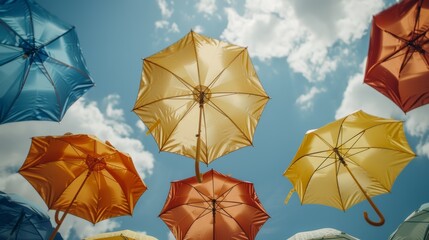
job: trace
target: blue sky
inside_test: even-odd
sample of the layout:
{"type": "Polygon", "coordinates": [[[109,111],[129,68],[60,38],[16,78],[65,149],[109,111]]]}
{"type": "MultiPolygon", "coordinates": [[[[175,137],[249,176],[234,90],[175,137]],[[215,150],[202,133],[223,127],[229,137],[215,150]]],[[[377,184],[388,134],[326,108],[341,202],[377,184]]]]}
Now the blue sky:
{"type": "Polygon", "coordinates": [[[422,204],[429,201],[427,173],[429,166],[429,105],[411,111],[406,115],[388,99],[362,83],[368,45],[371,16],[391,5],[394,1],[370,0],[291,0],[287,1],[269,0],[191,0],[178,1],[156,0],[147,1],[81,0],[68,1],[36,0],[40,5],[65,21],[75,26],[89,71],[96,85],[69,109],[61,123],[45,122],[25,122],[0,125],[0,151],[3,159],[0,163],[0,191],[19,193],[46,208],[44,203],[28,183],[16,172],[23,162],[30,146],[30,137],[44,135],[61,135],[66,132],[94,134],[100,138],[108,140],[119,149],[130,154],[148,189],[140,199],[132,217],[126,216],[103,221],[95,225],[70,215],[59,231],[70,239],[78,239],[100,232],[127,229],[144,232],[162,240],[173,239],[167,227],[158,217],[168,193],[170,182],[194,175],[193,160],[171,153],[159,152],[153,137],[145,135],[146,130],[132,110],[137,94],[142,68],[142,59],[159,51],[178,40],[192,29],[205,35],[247,47],[260,79],[271,100],[267,104],[256,130],[253,147],[246,147],[218,159],[208,166],[201,165],[203,173],[211,168],[239,179],[253,182],[260,200],[271,217],[260,230],[257,239],[266,240],[286,239],[298,232],[324,228],[335,228],[361,239],[386,239],[405,218],[422,204]],[[369,225],[363,219],[362,212],[367,210],[372,218],[376,218],[369,204],[364,201],[345,212],[322,205],[301,205],[296,194],[286,206],[283,202],[292,186],[281,174],[287,168],[307,130],[317,128],[360,109],[374,115],[402,120],[411,147],[418,155],[404,170],[397,179],[390,194],[374,197],[374,201],[386,217],[385,225],[377,228],[369,225]]]}

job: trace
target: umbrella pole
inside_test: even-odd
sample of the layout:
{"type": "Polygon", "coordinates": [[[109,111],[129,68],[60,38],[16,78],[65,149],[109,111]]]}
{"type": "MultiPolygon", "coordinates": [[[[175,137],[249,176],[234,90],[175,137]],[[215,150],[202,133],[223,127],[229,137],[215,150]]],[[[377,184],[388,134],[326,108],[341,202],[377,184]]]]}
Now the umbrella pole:
{"type": "Polygon", "coordinates": [[[341,156],[340,160],[343,164],[349,173],[352,177],[355,182],[358,186],[368,201],[379,217],[381,219],[377,222],[375,222],[369,219],[368,214],[367,212],[364,212],[364,217],[366,221],[370,224],[374,226],[380,226],[384,224],[385,220],[384,216],[383,215],[379,210],[372,200],[367,194],[363,188],[359,183],[348,167],[344,160],[343,160],[341,156]]]}
{"type": "Polygon", "coordinates": [[[211,239],[215,240],[216,238],[216,233],[215,229],[216,217],[215,219],[216,215],[216,199],[212,199],[212,208],[213,224],[213,238],[211,239]]]}
{"type": "Polygon", "coordinates": [[[198,132],[196,136],[197,138],[196,150],[195,169],[196,176],[199,183],[203,182],[202,181],[202,177],[200,173],[199,164],[200,152],[201,146],[201,139],[200,139],[202,120],[202,114],[204,105],[203,104],[205,103],[200,101],[199,107],[200,109],[199,113],[199,117],[198,132]]]}
{"type": "Polygon", "coordinates": [[[55,220],[57,224],[56,228],[54,230],[51,235],[49,239],[52,240],[54,239],[58,231],[70,209],[73,203],[77,197],[82,188],[83,188],[84,184],[89,177],[92,171],[90,169],[78,190],[69,205],[66,209],[61,218],[62,219],[58,219],[59,211],[60,210],[56,210],[55,215],[55,220]]]}

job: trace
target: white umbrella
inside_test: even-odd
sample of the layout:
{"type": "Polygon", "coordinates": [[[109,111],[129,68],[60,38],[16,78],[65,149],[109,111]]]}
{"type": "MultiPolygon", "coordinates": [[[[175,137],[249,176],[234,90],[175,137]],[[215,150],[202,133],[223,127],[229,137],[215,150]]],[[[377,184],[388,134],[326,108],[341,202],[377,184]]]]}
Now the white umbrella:
{"type": "Polygon", "coordinates": [[[398,240],[409,239],[424,240],[429,239],[429,203],[424,203],[426,204],[422,204],[420,208],[409,215],[399,226],[392,234],[389,238],[389,240],[398,240]]]}
{"type": "Polygon", "coordinates": [[[319,229],[310,231],[306,231],[297,233],[288,239],[289,240],[313,240],[324,239],[328,239],[333,240],[331,239],[346,240],[359,240],[359,239],[345,233],[336,229],[330,228],[321,228],[323,229],[319,229]]]}

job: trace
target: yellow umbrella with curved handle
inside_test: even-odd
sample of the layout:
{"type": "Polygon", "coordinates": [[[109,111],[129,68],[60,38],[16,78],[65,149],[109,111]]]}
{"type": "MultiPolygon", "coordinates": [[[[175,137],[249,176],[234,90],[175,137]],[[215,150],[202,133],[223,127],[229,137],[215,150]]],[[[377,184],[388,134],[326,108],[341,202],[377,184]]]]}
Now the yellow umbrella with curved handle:
{"type": "Polygon", "coordinates": [[[368,200],[380,218],[378,223],[369,219],[366,212],[364,212],[365,219],[372,225],[379,226],[384,225],[384,217],[373,202],[371,197],[389,192],[396,178],[404,168],[415,156],[406,139],[401,121],[386,119],[370,115],[362,111],[358,111],[343,118],[339,119],[316,130],[307,132],[301,145],[287,170],[283,174],[290,180],[299,197],[302,204],[321,204],[345,210],[364,200],[368,200]]]}

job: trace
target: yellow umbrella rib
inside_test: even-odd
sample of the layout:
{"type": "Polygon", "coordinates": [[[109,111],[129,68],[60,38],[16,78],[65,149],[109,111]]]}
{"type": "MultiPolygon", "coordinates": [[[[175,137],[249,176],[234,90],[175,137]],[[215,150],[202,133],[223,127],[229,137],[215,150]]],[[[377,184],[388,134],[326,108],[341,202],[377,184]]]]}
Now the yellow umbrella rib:
{"type": "Polygon", "coordinates": [[[248,95],[255,96],[268,99],[270,98],[269,96],[265,95],[258,94],[245,92],[211,92],[211,98],[217,98],[232,95],[248,95]]]}
{"type": "Polygon", "coordinates": [[[196,48],[196,44],[194,34],[194,33],[191,29],[191,34],[193,46],[195,57],[195,61],[197,66],[198,82],[199,86],[201,86],[202,85],[200,77],[200,69],[199,65],[198,56],[196,48]]]}
{"type": "Polygon", "coordinates": [[[243,50],[238,53],[226,66],[223,70],[221,70],[219,74],[215,77],[214,78],[211,83],[210,82],[208,86],[206,87],[211,88],[220,77],[225,70],[242,54],[246,51],[247,48],[243,48],[243,50]]]}
{"type": "Polygon", "coordinates": [[[312,173],[307,182],[307,186],[305,186],[305,190],[302,196],[302,202],[304,202],[304,199],[308,188],[308,184],[310,183],[312,178],[314,175],[327,160],[330,159],[330,155],[331,156],[333,152],[331,152],[319,165],[312,173]]]}
{"type": "Polygon", "coordinates": [[[163,69],[168,72],[172,75],[176,77],[176,79],[180,82],[187,88],[192,92],[194,88],[193,86],[188,83],[182,78],[165,67],[162,66],[150,60],[149,61],[147,58],[143,60],[146,61],[158,67],[163,69]]]}
{"type": "MultiPolygon", "coordinates": [[[[295,164],[297,162],[302,159],[306,157],[313,157],[322,158],[326,158],[325,156],[318,156],[316,154],[328,152],[332,152],[332,149],[326,149],[328,150],[318,151],[314,152],[305,154],[300,156],[301,157],[296,158],[296,160],[290,164],[289,168],[295,164]],[[315,154],[316,156],[314,156],[315,154]]],[[[329,158],[330,154],[327,158],[329,158]]]]}
{"type": "Polygon", "coordinates": [[[365,132],[370,129],[373,128],[381,126],[381,125],[390,124],[398,123],[400,121],[391,120],[393,121],[383,122],[382,122],[378,124],[371,126],[367,128],[363,129],[354,135],[349,138],[343,143],[340,144],[342,145],[338,145],[338,140],[340,139],[339,135],[340,136],[342,132],[342,127],[343,123],[339,129],[339,132],[337,140],[336,147],[339,147],[347,143],[359,135],[362,135],[358,138],[362,137],[365,132]]]}
{"type": "Polygon", "coordinates": [[[210,100],[207,104],[217,111],[222,115],[228,119],[229,119],[232,124],[241,132],[244,137],[249,143],[249,144],[253,146],[253,144],[252,140],[247,137],[246,135],[238,126],[223,110],[211,101],[210,100]]]}
{"type": "Polygon", "coordinates": [[[162,149],[173,133],[177,128],[179,124],[189,113],[197,104],[198,103],[194,101],[190,107],[186,111],[182,116],[177,122],[175,126],[173,128],[169,135],[165,138],[165,140],[162,144],[162,148],[160,145],[160,151],[163,151],[163,149],[162,149]]]}
{"type": "Polygon", "coordinates": [[[176,95],[174,96],[166,97],[158,99],[155,100],[144,104],[134,108],[133,110],[137,110],[139,109],[155,103],[166,100],[175,100],[175,99],[179,100],[183,100],[184,97],[193,97],[188,100],[194,100],[193,95],[194,95],[193,93],[189,93],[189,94],[176,95]]]}

